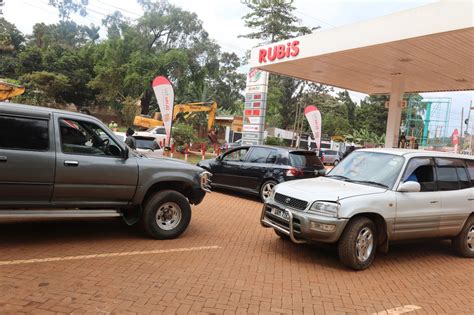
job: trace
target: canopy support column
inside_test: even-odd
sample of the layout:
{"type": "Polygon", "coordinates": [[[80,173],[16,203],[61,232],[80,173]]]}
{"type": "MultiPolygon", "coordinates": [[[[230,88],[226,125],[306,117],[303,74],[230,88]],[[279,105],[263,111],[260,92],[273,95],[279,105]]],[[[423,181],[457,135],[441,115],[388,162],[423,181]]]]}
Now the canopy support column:
{"type": "Polygon", "coordinates": [[[401,101],[403,101],[404,87],[404,79],[402,74],[395,74],[392,80],[392,86],[390,96],[389,104],[389,108],[386,131],[385,148],[389,148],[398,147],[399,134],[400,130],[401,116],[401,101]]]}

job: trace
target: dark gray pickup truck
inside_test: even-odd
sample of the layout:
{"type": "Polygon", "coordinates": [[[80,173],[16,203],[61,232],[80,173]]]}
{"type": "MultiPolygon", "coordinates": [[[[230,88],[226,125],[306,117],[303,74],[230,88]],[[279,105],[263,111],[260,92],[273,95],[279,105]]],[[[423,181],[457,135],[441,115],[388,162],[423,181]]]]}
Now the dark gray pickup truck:
{"type": "Polygon", "coordinates": [[[47,108],[0,102],[0,218],[25,217],[106,217],[121,216],[130,225],[141,222],[149,236],[158,239],[176,238],[186,230],[191,218],[191,204],[200,204],[209,188],[209,173],[198,167],[184,162],[165,158],[151,159],[131,150],[121,141],[100,121],[92,116],[47,108]]]}

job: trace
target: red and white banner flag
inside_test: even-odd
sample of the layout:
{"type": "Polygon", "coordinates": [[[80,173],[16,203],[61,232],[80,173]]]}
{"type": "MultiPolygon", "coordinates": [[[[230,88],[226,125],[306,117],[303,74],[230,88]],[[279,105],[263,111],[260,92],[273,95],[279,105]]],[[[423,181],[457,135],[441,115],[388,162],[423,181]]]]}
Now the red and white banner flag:
{"type": "Polygon", "coordinates": [[[166,133],[166,143],[169,144],[171,135],[171,127],[173,116],[174,96],[174,92],[173,88],[171,84],[167,78],[163,76],[157,76],[153,81],[152,85],[160,110],[162,118],[166,133]]]}
{"type": "Polygon", "coordinates": [[[321,114],[317,107],[312,105],[310,105],[305,108],[304,112],[307,119],[311,128],[313,134],[318,150],[320,149],[321,141],[321,114]]]}
{"type": "Polygon", "coordinates": [[[454,152],[457,153],[458,153],[459,136],[459,134],[458,129],[454,129],[452,136],[452,142],[454,146],[454,152]]]}

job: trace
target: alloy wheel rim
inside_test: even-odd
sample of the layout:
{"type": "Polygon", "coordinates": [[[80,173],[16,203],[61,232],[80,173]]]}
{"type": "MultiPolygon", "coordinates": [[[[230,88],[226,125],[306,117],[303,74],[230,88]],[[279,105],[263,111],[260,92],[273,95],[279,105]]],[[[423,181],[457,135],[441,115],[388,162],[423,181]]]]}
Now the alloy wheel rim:
{"type": "Polygon", "coordinates": [[[157,224],[161,229],[166,230],[171,230],[177,227],[181,220],[182,216],[182,212],[180,207],[176,203],[168,202],[161,205],[157,211],[155,219],[157,224]]]}
{"type": "Polygon", "coordinates": [[[474,252],[474,223],[473,226],[472,224],[468,230],[466,241],[467,243],[467,247],[469,250],[474,252]]]}
{"type": "Polygon", "coordinates": [[[268,183],[264,185],[262,192],[262,196],[265,201],[270,195],[272,190],[275,185],[272,183],[268,183]]]}
{"type": "Polygon", "coordinates": [[[364,227],[359,233],[356,240],[356,253],[357,257],[360,262],[364,262],[367,261],[372,253],[373,249],[373,235],[372,230],[368,227],[364,227]]]}

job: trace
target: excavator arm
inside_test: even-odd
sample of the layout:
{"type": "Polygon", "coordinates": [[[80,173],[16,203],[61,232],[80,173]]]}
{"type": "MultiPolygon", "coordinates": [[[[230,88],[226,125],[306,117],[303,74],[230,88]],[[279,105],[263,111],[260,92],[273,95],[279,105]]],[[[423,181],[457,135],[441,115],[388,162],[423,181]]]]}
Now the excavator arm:
{"type": "Polygon", "coordinates": [[[23,94],[25,91],[25,87],[19,86],[2,81],[0,81],[0,101],[3,101],[13,97],[16,96],[23,94]]]}
{"type": "Polygon", "coordinates": [[[175,120],[178,114],[183,113],[189,113],[184,117],[187,118],[193,113],[200,112],[208,112],[208,129],[207,127],[208,132],[211,131],[212,127],[214,124],[217,111],[217,104],[214,102],[195,102],[197,103],[178,104],[174,106],[173,113],[173,121],[175,120]]]}

